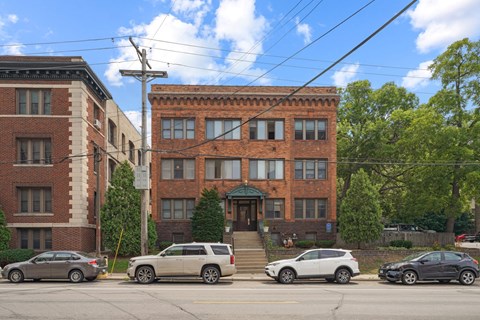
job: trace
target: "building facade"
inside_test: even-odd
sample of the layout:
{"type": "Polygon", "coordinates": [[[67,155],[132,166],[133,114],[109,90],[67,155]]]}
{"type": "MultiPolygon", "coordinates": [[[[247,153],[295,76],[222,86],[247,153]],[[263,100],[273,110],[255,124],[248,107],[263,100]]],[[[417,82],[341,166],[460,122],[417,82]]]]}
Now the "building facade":
{"type": "Polygon", "coordinates": [[[117,163],[129,158],[134,165],[140,139],[140,135],[113,101],[111,95],[82,57],[46,57],[0,56],[0,139],[2,146],[0,153],[0,169],[2,182],[0,186],[0,205],[5,214],[8,226],[12,232],[11,248],[31,248],[38,251],[68,249],[72,250],[93,251],[98,247],[100,225],[97,218],[112,171],[117,163]]]}
{"type": "Polygon", "coordinates": [[[336,113],[339,97],[334,87],[309,87],[300,89],[296,87],[264,87],[152,85],[149,97],[152,107],[152,216],[156,220],[159,240],[179,242],[191,240],[191,225],[190,218],[204,188],[216,188],[221,196],[226,219],[232,231],[261,231],[264,224],[268,223],[272,238],[279,242],[288,235],[311,240],[334,239],[336,227],[336,113]]]}

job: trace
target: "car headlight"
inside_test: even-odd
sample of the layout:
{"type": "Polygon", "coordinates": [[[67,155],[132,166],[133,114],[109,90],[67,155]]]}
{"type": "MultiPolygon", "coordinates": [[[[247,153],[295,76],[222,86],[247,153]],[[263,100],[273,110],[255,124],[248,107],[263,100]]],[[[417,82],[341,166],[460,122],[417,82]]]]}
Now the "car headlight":
{"type": "Polygon", "coordinates": [[[132,267],[135,262],[135,260],[131,260],[133,259],[129,260],[129,262],[128,266],[131,267],[132,267]]]}
{"type": "Polygon", "coordinates": [[[273,267],[279,265],[279,263],[273,262],[268,264],[267,263],[267,267],[273,267]]]}

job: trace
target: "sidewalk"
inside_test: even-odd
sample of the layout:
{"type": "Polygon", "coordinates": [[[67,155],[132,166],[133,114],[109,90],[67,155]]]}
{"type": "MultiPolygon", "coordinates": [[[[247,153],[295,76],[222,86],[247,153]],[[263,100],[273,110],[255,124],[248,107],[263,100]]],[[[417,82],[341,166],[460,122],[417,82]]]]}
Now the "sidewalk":
{"type": "MultiPolygon", "coordinates": [[[[221,278],[227,280],[240,281],[274,281],[264,274],[260,273],[237,273],[230,277],[221,278]]],[[[126,281],[130,281],[126,274],[118,273],[108,273],[110,274],[98,276],[98,280],[109,280],[126,281]]],[[[378,281],[380,280],[376,274],[362,274],[352,278],[352,281],[378,281]]]]}

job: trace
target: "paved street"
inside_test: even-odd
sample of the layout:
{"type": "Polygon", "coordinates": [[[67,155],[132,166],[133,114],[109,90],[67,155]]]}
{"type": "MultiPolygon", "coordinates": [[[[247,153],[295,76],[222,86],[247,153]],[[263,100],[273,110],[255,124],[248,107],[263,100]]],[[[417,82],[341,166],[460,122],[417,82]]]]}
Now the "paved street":
{"type": "Polygon", "coordinates": [[[12,284],[5,280],[0,280],[0,315],[1,320],[12,319],[116,319],[277,319],[369,319],[478,319],[480,312],[480,283],[467,288],[458,284],[421,283],[413,287],[374,281],[355,281],[348,285],[329,284],[323,281],[296,282],[292,285],[281,285],[271,281],[236,281],[224,280],[217,285],[209,286],[198,281],[166,282],[159,282],[148,285],[140,285],[133,282],[112,280],[78,284],[57,281],[27,282],[20,284],[12,284]]]}

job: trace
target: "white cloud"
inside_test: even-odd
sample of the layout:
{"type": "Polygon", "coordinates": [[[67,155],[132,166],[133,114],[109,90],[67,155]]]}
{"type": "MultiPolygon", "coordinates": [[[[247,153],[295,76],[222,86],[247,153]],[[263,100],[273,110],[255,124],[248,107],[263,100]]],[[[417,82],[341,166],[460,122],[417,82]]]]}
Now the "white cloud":
{"type": "Polygon", "coordinates": [[[311,42],[311,28],[308,24],[304,24],[300,23],[300,20],[297,16],[296,21],[296,29],[297,33],[301,35],[303,37],[304,43],[305,44],[307,44],[311,42]]]}
{"type": "Polygon", "coordinates": [[[416,8],[408,12],[408,16],[412,19],[410,22],[415,29],[422,30],[416,40],[416,45],[418,50],[423,53],[427,53],[435,49],[443,49],[455,41],[460,40],[466,37],[473,38],[480,36],[480,20],[479,16],[480,8],[480,1],[476,0],[456,0],[452,1],[426,0],[420,0],[416,8]]]}
{"type": "Polygon", "coordinates": [[[16,43],[10,43],[3,47],[3,54],[6,55],[23,55],[22,50],[24,47],[23,45],[16,43]]]}
{"type": "Polygon", "coordinates": [[[360,63],[356,63],[354,64],[347,65],[343,67],[338,71],[336,71],[332,77],[335,86],[343,87],[353,80],[360,66],[360,63]]]}
{"type": "Polygon", "coordinates": [[[13,14],[9,14],[7,18],[9,22],[13,23],[13,24],[17,23],[19,19],[17,15],[13,14]]]}
{"type": "MultiPolygon", "coordinates": [[[[142,117],[142,115],[141,111],[124,111],[124,113],[130,121],[141,134],[142,117]]],[[[147,110],[147,144],[152,147],[151,140],[151,112],[147,110]]]]}
{"type": "MultiPolygon", "coordinates": [[[[253,62],[244,62],[234,63],[229,59],[255,60],[255,56],[242,57],[234,53],[222,57],[222,51],[208,48],[223,48],[227,46],[229,50],[238,51],[250,51],[254,53],[262,53],[261,41],[268,24],[262,16],[255,16],[255,0],[222,0],[215,12],[215,19],[211,21],[206,21],[207,13],[212,11],[211,0],[197,1],[176,0],[172,10],[175,14],[159,14],[151,22],[143,24],[133,24],[128,27],[123,27],[118,31],[122,35],[133,35],[135,43],[142,48],[149,48],[146,55],[153,70],[167,70],[170,78],[174,78],[184,84],[216,83],[219,74],[233,66],[228,72],[241,72],[247,74],[261,74],[261,70],[252,69],[253,62]],[[237,10],[240,5],[243,10],[237,10]],[[154,41],[153,38],[162,41],[154,41]]],[[[121,86],[124,81],[118,71],[120,69],[141,69],[136,51],[127,39],[123,39],[117,42],[119,52],[117,56],[110,60],[111,64],[106,71],[105,75],[110,85],[121,86]]]]}
{"type": "Polygon", "coordinates": [[[434,61],[431,60],[420,63],[418,69],[416,70],[409,71],[406,76],[402,80],[402,86],[408,89],[414,89],[419,87],[423,87],[427,86],[430,80],[432,73],[428,68],[434,61]]]}

